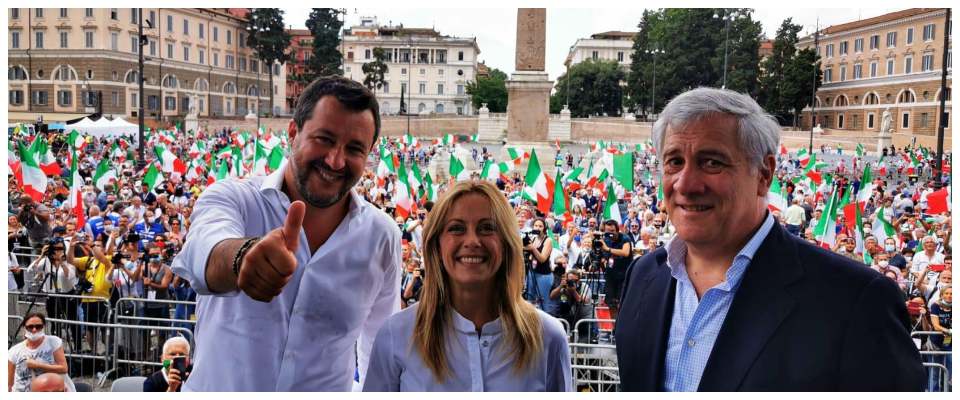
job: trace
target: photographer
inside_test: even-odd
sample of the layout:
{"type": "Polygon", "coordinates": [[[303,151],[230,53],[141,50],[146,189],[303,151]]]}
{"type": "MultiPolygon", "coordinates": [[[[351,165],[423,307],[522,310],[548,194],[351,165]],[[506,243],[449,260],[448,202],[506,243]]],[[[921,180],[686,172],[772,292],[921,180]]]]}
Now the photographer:
{"type": "MultiPolygon", "coordinates": [[[[37,285],[43,285],[37,289],[42,293],[55,294],[77,294],[75,287],[77,283],[77,273],[75,267],[67,262],[65,254],[66,248],[62,239],[56,238],[42,247],[40,256],[27,269],[27,273],[34,278],[33,282],[37,285]]],[[[77,298],[54,297],[46,297],[46,308],[48,315],[53,318],[69,320],[77,320],[79,302],[77,298]]],[[[74,344],[79,344],[80,334],[80,326],[73,325],[72,331],[74,344]]],[[[68,338],[60,332],[59,326],[52,326],[52,331],[56,332],[59,337],[68,338]]]]}
{"type": "Polygon", "coordinates": [[[547,236],[545,219],[537,217],[533,221],[531,231],[522,236],[524,246],[523,250],[524,260],[527,267],[527,288],[528,300],[547,313],[552,313],[555,303],[549,299],[550,290],[553,284],[553,276],[550,261],[553,246],[552,239],[547,236]]]}
{"type": "Polygon", "coordinates": [[[52,233],[52,229],[50,225],[51,214],[48,208],[42,204],[38,204],[28,195],[24,194],[19,198],[20,210],[17,216],[18,222],[26,228],[29,242],[35,254],[40,247],[44,244],[44,240],[50,237],[52,233]]]}
{"type": "Polygon", "coordinates": [[[632,246],[629,236],[619,232],[619,224],[614,220],[608,220],[603,223],[603,232],[601,238],[598,232],[594,233],[592,243],[594,254],[599,253],[603,260],[608,260],[604,273],[605,281],[605,302],[610,307],[611,317],[616,320],[618,314],[620,295],[627,269],[632,259],[632,246]]]}
{"type": "Polygon", "coordinates": [[[400,307],[404,308],[408,307],[419,301],[421,290],[423,286],[423,269],[418,259],[412,258],[406,261],[405,273],[402,278],[401,288],[402,292],[401,297],[402,302],[400,307]]]}
{"type": "MultiPolygon", "coordinates": [[[[551,291],[550,298],[557,302],[557,317],[566,320],[571,328],[576,326],[576,322],[582,319],[591,318],[593,315],[593,305],[591,301],[592,291],[589,285],[581,283],[581,273],[576,270],[569,270],[558,286],[551,291]]],[[[579,327],[579,337],[587,340],[590,326],[585,324],[579,327]]]]}
{"type": "MultiPolygon", "coordinates": [[[[103,242],[89,239],[84,233],[77,233],[66,253],[68,262],[76,267],[79,273],[83,275],[85,279],[78,279],[78,287],[80,294],[91,297],[81,299],[81,304],[84,312],[85,322],[105,323],[108,316],[108,308],[107,303],[110,297],[113,283],[110,279],[114,267],[112,261],[105,254],[112,254],[114,238],[117,233],[113,232],[105,239],[109,244],[105,250],[103,242]]],[[[95,347],[94,331],[104,332],[102,330],[92,329],[86,331],[86,343],[94,352],[105,351],[105,347],[95,347]]]]}

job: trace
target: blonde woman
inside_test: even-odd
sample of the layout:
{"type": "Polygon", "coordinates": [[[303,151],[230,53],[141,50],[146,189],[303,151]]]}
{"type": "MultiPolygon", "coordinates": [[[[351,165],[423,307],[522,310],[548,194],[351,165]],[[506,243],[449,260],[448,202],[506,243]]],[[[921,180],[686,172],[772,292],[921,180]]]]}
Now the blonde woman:
{"type": "Polygon", "coordinates": [[[455,185],[433,209],[424,229],[424,262],[425,276],[420,302],[392,316],[381,328],[375,340],[364,385],[364,391],[570,391],[572,387],[569,352],[564,330],[556,319],[537,309],[521,298],[524,275],[521,243],[513,210],[496,187],[486,181],[464,181],[455,185]]]}

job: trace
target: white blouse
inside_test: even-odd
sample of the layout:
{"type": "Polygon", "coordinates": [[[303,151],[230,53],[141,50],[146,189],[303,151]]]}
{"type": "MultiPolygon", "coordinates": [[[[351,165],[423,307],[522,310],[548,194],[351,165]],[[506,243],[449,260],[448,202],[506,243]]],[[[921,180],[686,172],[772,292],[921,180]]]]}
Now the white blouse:
{"type": "Polygon", "coordinates": [[[446,338],[446,356],[450,375],[440,383],[436,381],[431,371],[423,362],[412,341],[418,303],[390,317],[380,329],[374,343],[363,391],[397,391],[572,391],[571,360],[565,332],[560,322],[542,311],[537,310],[542,325],[543,350],[524,371],[517,372],[514,368],[515,358],[503,334],[500,318],[484,325],[478,335],[472,322],[452,309],[453,324],[446,338]]]}

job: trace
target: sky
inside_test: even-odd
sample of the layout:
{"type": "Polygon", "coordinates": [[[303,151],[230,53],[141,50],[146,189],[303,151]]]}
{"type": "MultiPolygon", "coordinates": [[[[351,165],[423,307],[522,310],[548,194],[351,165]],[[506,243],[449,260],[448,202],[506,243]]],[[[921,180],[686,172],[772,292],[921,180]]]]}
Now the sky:
{"type": "MultiPolygon", "coordinates": [[[[415,28],[433,28],[444,35],[460,37],[476,37],[481,52],[478,58],[488,66],[499,69],[509,74],[513,73],[515,58],[516,8],[496,8],[458,9],[418,7],[414,8],[347,8],[346,27],[359,24],[360,16],[375,16],[381,25],[391,24],[415,28]]],[[[564,61],[572,45],[580,38],[588,38],[592,34],[607,31],[636,31],[644,9],[620,5],[615,7],[597,8],[547,8],[546,47],[546,69],[552,81],[565,71],[564,61]]],[[[761,21],[766,37],[773,38],[784,19],[793,17],[793,22],[803,25],[802,34],[812,33],[819,19],[820,28],[872,17],[909,7],[898,8],[755,8],[754,19],[761,21]]],[[[310,8],[285,8],[285,22],[295,28],[305,29],[305,22],[310,12],[310,8]]]]}

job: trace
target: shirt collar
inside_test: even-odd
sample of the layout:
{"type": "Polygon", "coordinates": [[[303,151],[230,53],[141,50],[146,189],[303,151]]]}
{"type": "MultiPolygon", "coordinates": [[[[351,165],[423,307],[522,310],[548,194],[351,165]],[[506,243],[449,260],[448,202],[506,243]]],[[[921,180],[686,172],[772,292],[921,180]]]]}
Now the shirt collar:
{"type": "MultiPolygon", "coordinates": [[[[676,234],[673,239],[666,245],[667,255],[667,264],[671,271],[673,278],[680,280],[688,280],[686,271],[685,258],[687,251],[686,243],[676,234]]],[[[775,221],[771,213],[767,212],[764,221],[757,231],[738,253],[735,257],[735,265],[737,259],[744,258],[750,262],[758,249],[770,232],[775,221]]],[[[725,282],[728,287],[736,287],[744,272],[744,268],[729,268],[726,273],[725,282]]]]}
{"type": "MultiPolygon", "coordinates": [[[[289,167],[290,163],[289,158],[284,158],[281,165],[277,170],[266,176],[261,184],[259,189],[261,193],[275,192],[281,200],[284,207],[288,208],[291,202],[288,195],[282,191],[285,170],[289,167]]],[[[350,202],[348,210],[348,215],[356,215],[371,205],[355,192],[355,187],[351,187],[348,193],[350,197],[350,202]]]]}
{"type": "MultiPolygon", "coordinates": [[[[474,323],[460,314],[454,309],[450,307],[451,312],[453,319],[454,328],[461,333],[472,334],[476,334],[476,328],[474,323]]],[[[499,333],[502,329],[501,319],[498,316],[498,318],[485,324],[481,328],[481,335],[489,335],[499,333]]]]}

